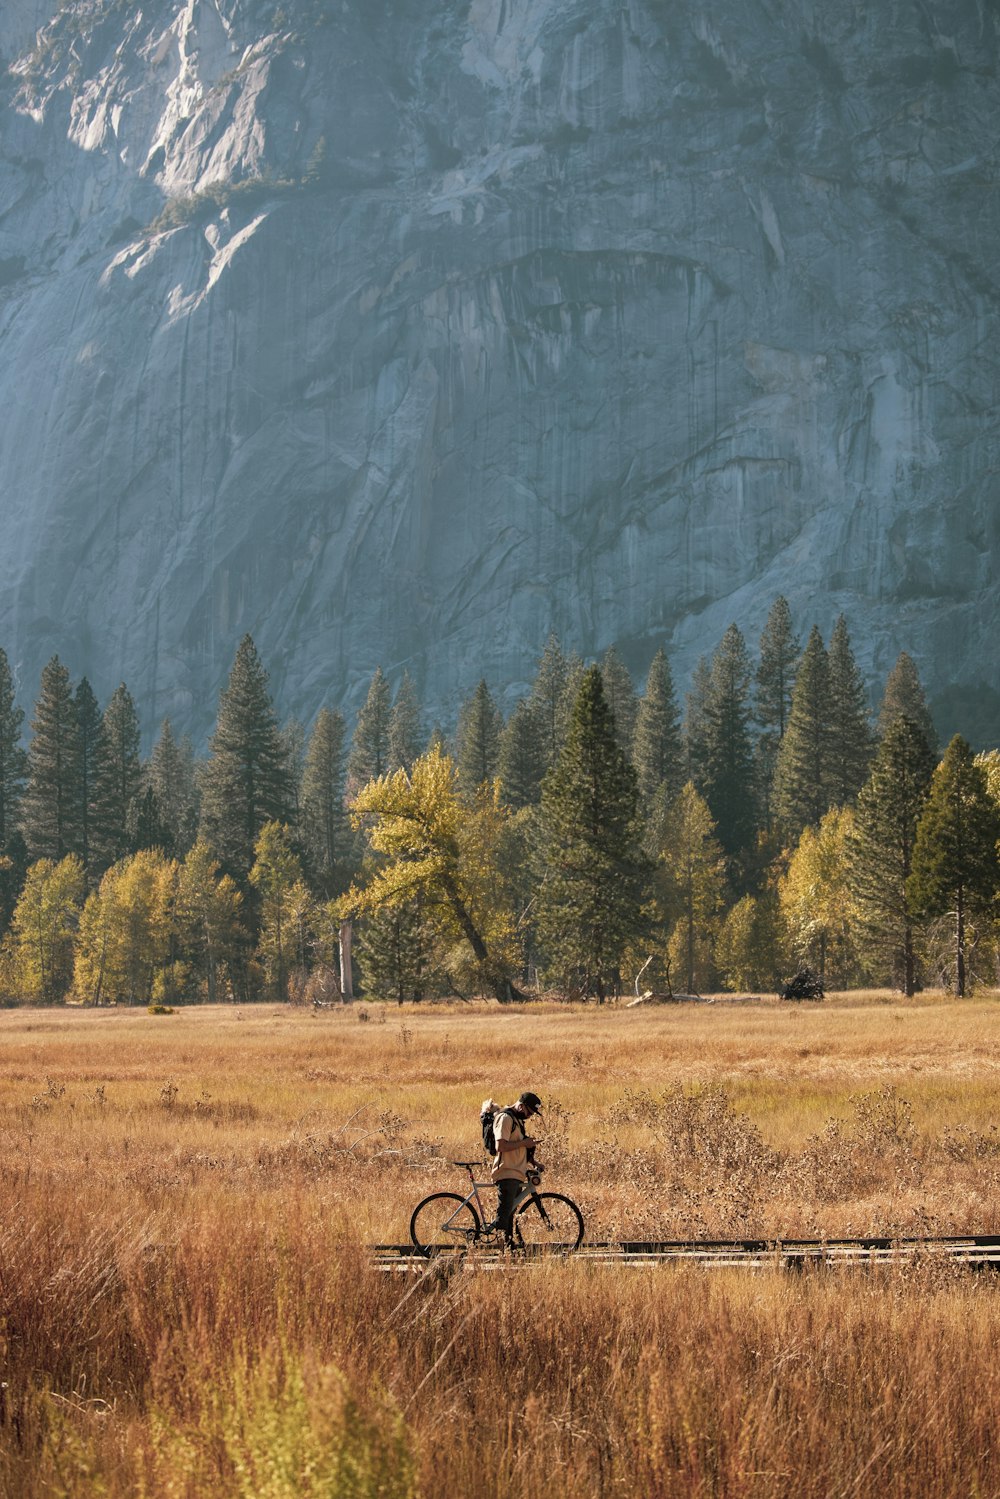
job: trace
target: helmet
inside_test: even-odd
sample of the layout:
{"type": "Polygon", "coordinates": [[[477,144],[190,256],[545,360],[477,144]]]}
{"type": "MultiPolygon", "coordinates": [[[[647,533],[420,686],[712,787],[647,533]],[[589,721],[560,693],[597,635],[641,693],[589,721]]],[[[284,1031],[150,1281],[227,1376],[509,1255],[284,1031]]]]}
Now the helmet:
{"type": "Polygon", "coordinates": [[[526,1091],[521,1093],[517,1101],[522,1106],[532,1114],[541,1112],[541,1100],[534,1092],[526,1091]]]}

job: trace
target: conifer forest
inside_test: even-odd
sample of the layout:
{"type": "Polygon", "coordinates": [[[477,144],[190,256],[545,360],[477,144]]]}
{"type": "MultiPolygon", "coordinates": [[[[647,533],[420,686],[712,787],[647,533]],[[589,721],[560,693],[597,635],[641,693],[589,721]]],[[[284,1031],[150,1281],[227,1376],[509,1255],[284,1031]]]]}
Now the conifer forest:
{"type": "Polygon", "coordinates": [[[734,624],[699,666],[681,703],[666,653],[658,651],[639,690],[614,648],[591,665],[565,652],[554,635],[542,646],[531,689],[505,717],[486,681],[471,686],[454,724],[428,724],[409,676],[393,687],[379,667],[351,730],[335,704],[322,708],[311,727],[277,719],[264,664],[249,636],[239,646],[204,757],[165,720],[146,759],[135,704],[124,682],[102,707],[85,677],[76,683],[57,656],[45,666],[29,722],[0,650],[0,984],[5,1003],[163,1004],[273,999],[325,1004],[344,998],[343,944],[350,938],[354,994],[401,1003],[447,996],[611,998],[778,991],[796,970],[811,969],[818,991],[881,984],[911,995],[927,984],[963,993],[1000,977],[1000,751],[974,752],[960,735],[939,747],[915,663],[901,653],[872,710],[842,616],[826,642],[816,627],[799,639],[785,599],[777,598],[755,650],[734,624]]]}

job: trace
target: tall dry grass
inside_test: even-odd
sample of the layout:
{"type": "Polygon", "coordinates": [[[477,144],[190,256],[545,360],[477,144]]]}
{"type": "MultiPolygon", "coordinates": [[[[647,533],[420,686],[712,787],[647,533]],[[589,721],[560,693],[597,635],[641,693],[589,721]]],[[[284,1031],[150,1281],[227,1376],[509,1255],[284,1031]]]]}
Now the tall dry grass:
{"type": "Polygon", "coordinates": [[[550,1177],[585,1206],[590,1236],[997,1231],[997,1008],[994,1002],[897,1004],[871,1000],[810,1008],[714,1006],[649,1012],[480,1009],[328,1012],[192,1010],[158,1018],[141,1013],[7,1012],[0,1016],[0,1494],[129,1496],[508,1495],[985,1495],[1000,1492],[995,1443],[1000,1401],[990,1370],[1000,1317],[994,1282],[928,1259],[898,1271],[790,1275],[609,1268],[576,1263],[464,1270],[415,1283],[374,1271],[362,1245],[404,1238],[410,1207],[427,1190],[458,1183],[446,1157],[470,1153],[480,1098],[533,1086],[546,1098],[550,1177]]]}

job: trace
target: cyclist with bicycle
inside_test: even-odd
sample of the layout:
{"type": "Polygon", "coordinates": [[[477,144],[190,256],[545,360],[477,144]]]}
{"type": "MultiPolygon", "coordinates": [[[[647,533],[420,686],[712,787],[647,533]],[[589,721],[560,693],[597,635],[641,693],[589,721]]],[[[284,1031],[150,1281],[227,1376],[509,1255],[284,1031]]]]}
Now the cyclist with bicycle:
{"type": "Polygon", "coordinates": [[[538,1141],[526,1132],[525,1121],[541,1113],[541,1101],[535,1093],[527,1091],[521,1093],[516,1103],[498,1111],[494,1118],[494,1136],[496,1152],[489,1174],[498,1191],[498,1206],[496,1220],[488,1227],[500,1230],[508,1247],[513,1244],[513,1213],[515,1203],[528,1177],[529,1166],[536,1171],[533,1158],[538,1141]]]}

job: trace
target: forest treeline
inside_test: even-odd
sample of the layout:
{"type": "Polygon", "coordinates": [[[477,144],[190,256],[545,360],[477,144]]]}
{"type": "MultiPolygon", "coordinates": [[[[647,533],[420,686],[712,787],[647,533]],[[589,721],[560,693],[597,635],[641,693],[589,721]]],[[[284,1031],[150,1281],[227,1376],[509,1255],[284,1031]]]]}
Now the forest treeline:
{"type": "Polygon", "coordinates": [[[123,683],[102,709],[85,677],[75,684],[57,656],[44,669],[27,736],[8,661],[0,650],[0,993],[7,1002],[154,1003],[336,996],[343,923],[351,921],[360,988],[371,997],[399,999],[491,993],[503,1001],[542,991],[601,998],[628,990],[700,993],[722,988],[772,992],[796,966],[811,965],[829,986],[947,984],[963,994],[974,981],[996,982],[1000,968],[1000,753],[974,754],[959,735],[940,753],[915,664],[901,653],[873,715],[842,616],[826,643],[815,625],[802,646],[784,598],[776,600],[754,655],[735,624],[697,669],[681,713],[666,652],[658,650],[640,693],[614,649],[589,666],[548,639],[529,690],[505,719],[484,680],[468,696],[453,727],[427,729],[409,676],[394,691],[379,667],[349,738],[342,714],[324,706],[310,729],[277,720],[264,667],[249,636],[241,641],[204,758],[165,721],[146,760],[135,705],[123,683]]]}

